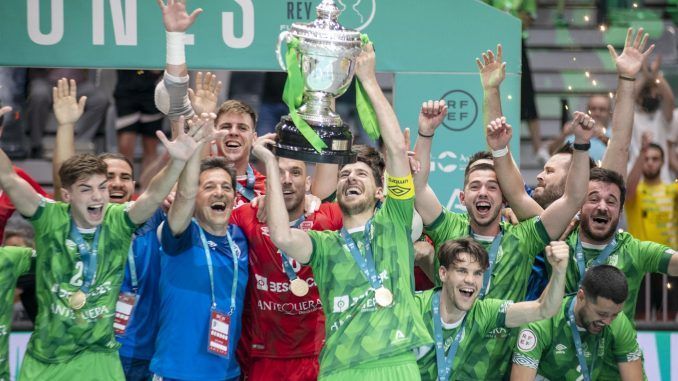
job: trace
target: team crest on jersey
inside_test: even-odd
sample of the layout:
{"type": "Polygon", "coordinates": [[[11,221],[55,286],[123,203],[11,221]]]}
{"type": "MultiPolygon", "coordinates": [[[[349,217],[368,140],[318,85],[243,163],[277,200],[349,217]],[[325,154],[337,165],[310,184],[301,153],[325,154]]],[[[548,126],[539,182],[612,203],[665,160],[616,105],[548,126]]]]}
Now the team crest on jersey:
{"type": "Polygon", "coordinates": [[[345,311],[349,308],[350,302],[349,296],[347,295],[341,295],[343,296],[334,297],[333,313],[340,313],[345,311]]]}
{"type": "Polygon", "coordinates": [[[618,261],[618,256],[616,253],[611,255],[610,256],[608,259],[607,264],[613,266],[617,267],[618,261]]]}
{"type": "Polygon", "coordinates": [[[534,333],[531,329],[523,329],[520,333],[518,340],[518,348],[523,351],[528,352],[532,350],[536,347],[538,339],[534,333]]]}
{"type": "Polygon", "coordinates": [[[255,274],[256,282],[256,288],[260,290],[267,291],[268,291],[268,281],[266,277],[255,274]]]}

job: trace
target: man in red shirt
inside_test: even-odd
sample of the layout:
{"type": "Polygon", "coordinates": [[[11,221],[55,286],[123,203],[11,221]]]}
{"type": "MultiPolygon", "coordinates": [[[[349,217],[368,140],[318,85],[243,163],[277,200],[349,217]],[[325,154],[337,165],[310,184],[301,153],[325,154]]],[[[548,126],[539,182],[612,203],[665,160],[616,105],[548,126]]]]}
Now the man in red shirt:
{"type": "MultiPolygon", "coordinates": [[[[300,264],[280,252],[270,239],[268,227],[256,218],[258,208],[250,205],[245,205],[233,211],[231,222],[240,226],[249,242],[249,278],[246,303],[243,320],[249,322],[244,326],[243,336],[248,340],[241,341],[239,350],[244,351],[249,363],[240,365],[250,381],[267,380],[316,380],[318,375],[318,356],[324,342],[324,328],[325,318],[322,311],[322,306],[311,268],[300,264]]],[[[289,214],[290,224],[304,230],[339,230],[342,226],[342,216],[338,205],[333,203],[323,203],[319,210],[309,215],[304,215],[304,201],[311,184],[306,171],[306,164],[302,161],[280,158],[279,165],[286,208],[289,214]]]]}

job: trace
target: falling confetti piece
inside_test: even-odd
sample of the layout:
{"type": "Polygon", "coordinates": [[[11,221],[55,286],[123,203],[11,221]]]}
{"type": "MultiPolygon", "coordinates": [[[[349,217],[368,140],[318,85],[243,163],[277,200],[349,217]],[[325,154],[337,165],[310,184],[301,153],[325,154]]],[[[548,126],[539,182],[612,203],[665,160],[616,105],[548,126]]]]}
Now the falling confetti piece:
{"type": "Polygon", "coordinates": [[[597,86],[597,81],[595,80],[592,81],[593,86],[597,86]]]}
{"type": "Polygon", "coordinates": [[[590,73],[587,71],[586,70],[585,75],[588,79],[590,77],[590,73]]]}
{"type": "Polygon", "coordinates": [[[584,18],[584,19],[587,23],[590,19],[588,15],[585,15],[584,18]]]}

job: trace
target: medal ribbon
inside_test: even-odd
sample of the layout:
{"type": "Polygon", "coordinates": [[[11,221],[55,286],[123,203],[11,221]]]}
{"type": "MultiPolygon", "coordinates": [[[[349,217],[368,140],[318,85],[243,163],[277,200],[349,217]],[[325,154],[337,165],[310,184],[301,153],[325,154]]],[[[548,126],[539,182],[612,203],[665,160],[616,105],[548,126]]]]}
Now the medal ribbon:
{"type": "Polygon", "coordinates": [[[133,293],[136,294],[138,289],[138,281],[134,256],[133,247],[133,240],[130,244],[128,251],[128,266],[129,266],[131,282],[133,293]]]}
{"type": "Polygon", "coordinates": [[[90,246],[84,240],[81,234],[78,230],[71,215],[71,222],[70,237],[76,244],[84,265],[83,278],[83,283],[80,290],[86,294],[87,294],[95,280],[96,276],[98,248],[98,242],[101,229],[101,225],[96,227],[90,251],[90,246]]]}
{"type": "Polygon", "coordinates": [[[252,167],[248,163],[246,175],[247,175],[247,180],[246,187],[243,187],[240,183],[236,182],[236,189],[238,193],[239,193],[249,201],[252,201],[255,197],[254,187],[255,183],[255,178],[254,173],[252,167]]]}
{"type": "MultiPolygon", "coordinates": [[[[282,250],[279,250],[282,258],[282,265],[285,272],[290,281],[292,281],[298,278],[294,270],[289,262],[288,257],[282,250]]],[[[305,219],[305,217],[302,213],[302,216],[295,221],[292,227],[297,229],[305,219]]]]}
{"type": "MultiPolygon", "coordinates": [[[[201,240],[207,263],[210,282],[212,307],[212,310],[216,310],[217,304],[215,294],[213,267],[211,253],[203,230],[197,222],[198,221],[192,220],[197,226],[199,230],[201,240]]],[[[236,253],[236,247],[228,231],[226,236],[229,244],[234,267],[233,271],[234,273],[232,284],[229,315],[232,315],[235,309],[237,284],[239,268],[238,267],[238,261],[236,253]]]]}
{"type": "Polygon", "coordinates": [[[574,308],[576,296],[573,297],[569,303],[567,321],[572,333],[577,355],[584,381],[591,381],[592,372],[594,368],[597,355],[598,355],[598,349],[600,341],[595,337],[596,343],[595,350],[591,354],[592,360],[590,370],[585,357],[579,332],[576,325],[574,314],[574,308]]]}
{"type": "Polygon", "coordinates": [[[440,312],[440,290],[434,292],[432,299],[433,325],[434,329],[437,370],[438,377],[436,381],[449,381],[453,364],[460,342],[464,329],[465,329],[466,315],[464,317],[457,333],[446,355],[445,353],[444,342],[440,312]]]}
{"type": "MultiPolygon", "coordinates": [[[[491,246],[488,252],[488,257],[489,265],[488,269],[484,272],[483,277],[483,283],[478,298],[481,299],[487,294],[490,281],[494,265],[496,261],[497,255],[501,245],[501,241],[503,237],[503,231],[500,227],[500,231],[498,235],[496,235],[492,242],[491,246]]],[[[473,231],[469,226],[470,234],[473,238],[473,231]]]]}
{"type": "MultiPolygon", "coordinates": [[[[586,270],[585,258],[580,238],[578,236],[576,247],[576,259],[580,277],[578,284],[579,286],[584,277],[586,270]]],[[[612,240],[591,263],[591,267],[597,266],[605,263],[611,254],[615,249],[617,245],[616,239],[614,237],[612,240]]]]}
{"type": "Polygon", "coordinates": [[[382,282],[377,273],[370,241],[371,224],[372,218],[366,222],[364,233],[364,241],[365,253],[364,257],[344,226],[341,230],[341,235],[352,256],[360,268],[362,272],[374,290],[376,290],[382,287],[382,282]]]}

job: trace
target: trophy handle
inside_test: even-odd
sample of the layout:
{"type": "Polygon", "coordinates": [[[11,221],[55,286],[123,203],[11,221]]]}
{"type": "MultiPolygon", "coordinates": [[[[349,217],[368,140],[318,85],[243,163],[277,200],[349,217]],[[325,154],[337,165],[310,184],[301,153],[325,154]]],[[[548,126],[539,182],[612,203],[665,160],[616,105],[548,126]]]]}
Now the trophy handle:
{"type": "Polygon", "coordinates": [[[282,55],[282,47],[283,41],[286,41],[289,34],[289,31],[284,31],[279,34],[277,45],[276,48],[276,54],[279,65],[283,71],[287,71],[287,67],[286,66],[285,61],[282,55]]]}

